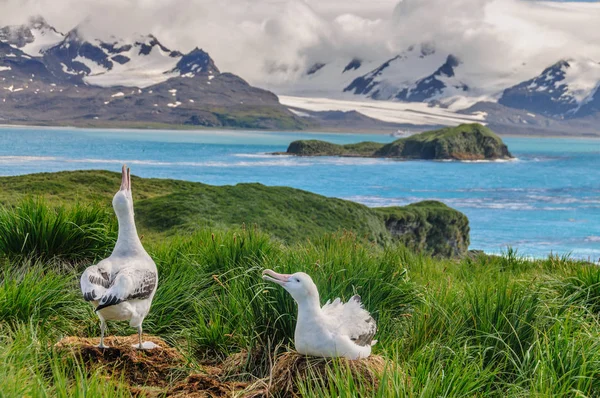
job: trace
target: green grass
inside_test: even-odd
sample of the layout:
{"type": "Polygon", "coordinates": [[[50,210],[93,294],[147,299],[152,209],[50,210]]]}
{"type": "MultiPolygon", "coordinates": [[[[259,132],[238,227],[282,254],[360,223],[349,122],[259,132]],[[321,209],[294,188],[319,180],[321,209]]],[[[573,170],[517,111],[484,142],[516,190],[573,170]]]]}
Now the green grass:
{"type": "MultiPolygon", "coordinates": [[[[398,365],[389,368],[383,387],[373,393],[369,384],[349,376],[347,369],[334,362],[330,371],[334,384],[318,378],[301,380],[300,390],[307,396],[450,396],[569,396],[578,392],[582,397],[600,394],[600,326],[592,294],[574,295],[572,286],[585,290],[578,281],[596,267],[567,259],[527,260],[514,255],[457,260],[437,259],[411,252],[400,246],[383,247],[359,241],[352,233],[329,234],[312,241],[289,246],[273,240],[267,235],[253,228],[226,232],[203,230],[188,236],[175,236],[146,246],[159,267],[160,285],[144,329],[173,343],[195,361],[218,361],[243,350],[249,351],[243,380],[269,377],[270,357],[293,345],[295,303],[280,287],[261,281],[261,269],[272,268],[282,272],[305,271],[312,275],[321,292],[321,301],[359,294],[379,324],[375,353],[398,365]]],[[[0,386],[12,394],[101,396],[109,393],[128,395],[117,379],[105,384],[101,373],[91,373],[56,360],[50,345],[64,335],[95,336],[100,331],[91,307],[78,296],[78,274],[56,262],[23,263],[19,260],[6,260],[0,286],[0,370],[4,374],[0,386]]],[[[110,333],[132,334],[126,323],[110,323],[110,333]]]]}
{"type": "Polygon", "coordinates": [[[84,206],[78,205],[68,208],[63,207],[51,208],[44,202],[40,200],[26,199],[14,206],[0,208],[0,254],[9,257],[26,257],[43,260],[49,260],[57,258],[72,262],[82,261],[107,255],[112,249],[116,240],[116,225],[107,211],[96,206],[84,206]]]}
{"type": "MultiPolygon", "coordinates": [[[[352,376],[341,361],[331,361],[326,380],[319,375],[299,380],[298,389],[303,397],[545,397],[600,397],[600,275],[597,265],[555,256],[537,260],[524,258],[510,248],[501,256],[478,255],[456,259],[435,258],[391,242],[382,245],[367,241],[351,231],[329,233],[288,244],[251,225],[223,230],[216,224],[185,233],[174,231],[143,243],[158,265],[160,283],[151,311],[144,324],[146,332],[157,335],[179,349],[191,363],[218,363],[233,353],[247,352],[242,373],[231,378],[249,381],[269,377],[273,358],[292,346],[296,304],[281,287],[264,282],[259,276],[264,267],[283,272],[305,271],[312,276],[320,290],[322,303],[339,296],[346,299],[358,293],[379,325],[374,354],[383,356],[389,365],[377,389],[366,380],[352,376]]],[[[88,370],[74,354],[53,350],[53,345],[64,336],[98,336],[100,326],[91,306],[79,294],[79,271],[74,269],[69,245],[54,245],[51,256],[0,254],[0,397],[73,397],[133,396],[120,377],[107,378],[103,369],[88,370]]],[[[48,198],[52,205],[40,201],[28,209],[45,225],[63,211],[62,222],[75,224],[79,213],[71,210],[73,197],[62,200],[64,180],[53,180],[57,189],[48,198]]],[[[133,185],[140,201],[170,194],[173,187],[168,181],[135,179],[133,185]]],[[[134,331],[125,323],[109,323],[109,334],[130,335],[134,331]]],[[[88,198],[80,201],[95,210],[94,201],[110,201],[110,194],[93,195],[91,190],[88,198]]],[[[99,172],[97,186],[109,185],[115,174],[99,172]]],[[[76,260],[79,268],[93,263],[94,253],[76,260]]],[[[83,229],[76,241],[83,242],[96,231],[83,229]]],[[[66,173],[62,177],[87,180],[88,174],[66,173]]],[[[193,184],[181,183],[177,189],[192,189],[193,184]]],[[[110,232],[111,218],[100,222],[110,232]]],[[[12,214],[28,215],[15,207],[12,214]]],[[[36,184],[24,178],[20,185],[36,184]]],[[[89,194],[82,188],[81,197],[89,194]]]]}
{"type": "Polygon", "coordinates": [[[347,144],[343,145],[330,143],[325,141],[317,140],[299,140],[291,143],[286,152],[302,156],[357,156],[369,157],[382,148],[384,144],[373,142],[361,142],[353,144],[347,144]]]}
{"type": "Polygon", "coordinates": [[[245,106],[236,109],[235,107],[221,108],[212,108],[208,110],[213,113],[219,122],[221,126],[232,128],[256,128],[285,130],[294,130],[303,129],[308,126],[304,121],[296,117],[290,112],[284,108],[268,106],[245,106]]]}

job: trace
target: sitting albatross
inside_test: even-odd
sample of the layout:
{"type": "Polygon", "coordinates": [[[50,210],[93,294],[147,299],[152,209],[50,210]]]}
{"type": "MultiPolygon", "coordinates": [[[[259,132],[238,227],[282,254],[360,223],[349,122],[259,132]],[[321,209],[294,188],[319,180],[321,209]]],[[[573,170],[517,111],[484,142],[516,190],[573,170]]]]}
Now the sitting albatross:
{"type": "Polygon", "coordinates": [[[352,360],[369,357],[371,348],[376,342],[373,338],[376,332],[376,323],[369,313],[362,306],[360,296],[355,295],[348,302],[344,303],[338,298],[332,302],[328,301],[321,309],[317,288],[310,276],[302,272],[291,274],[280,274],[268,269],[263,271],[263,279],[283,286],[292,296],[298,305],[298,317],[295,331],[294,342],[297,352],[301,354],[322,357],[344,357],[352,360]]]}
{"type": "Polygon", "coordinates": [[[111,255],[97,264],[89,267],[85,270],[81,278],[80,283],[84,299],[92,302],[101,323],[101,334],[99,348],[105,348],[104,337],[106,326],[106,320],[129,320],[130,326],[138,328],[139,344],[133,346],[140,349],[148,349],[155,348],[154,344],[150,342],[142,343],[142,323],[149,311],[157,287],[158,275],[155,263],[145,251],[137,234],[134,219],[133,201],[131,191],[130,170],[124,165],[122,169],[122,181],[120,190],[115,194],[112,204],[118,219],[119,230],[116,244],[111,255]]]}

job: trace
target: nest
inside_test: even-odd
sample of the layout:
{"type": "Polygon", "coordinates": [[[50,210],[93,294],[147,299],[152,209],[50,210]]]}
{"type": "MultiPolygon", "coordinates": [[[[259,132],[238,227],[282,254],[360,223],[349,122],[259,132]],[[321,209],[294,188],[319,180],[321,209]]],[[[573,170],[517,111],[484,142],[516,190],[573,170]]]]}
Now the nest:
{"type": "Polygon", "coordinates": [[[254,371],[258,368],[264,367],[264,369],[268,369],[269,365],[268,356],[266,351],[260,348],[255,348],[251,350],[243,350],[237,353],[229,355],[219,366],[222,370],[223,376],[232,379],[248,376],[260,377],[260,371],[257,375],[254,371]]]}
{"type": "Polygon", "coordinates": [[[54,346],[59,351],[70,351],[80,358],[85,367],[91,370],[100,367],[110,376],[123,377],[125,382],[132,386],[141,386],[164,387],[176,380],[184,378],[187,374],[186,362],[178,351],[168,346],[164,340],[156,337],[146,336],[145,340],[154,342],[159,347],[149,350],[138,350],[132,346],[138,343],[138,334],[125,337],[110,336],[105,338],[105,344],[109,347],[102,349],[97,347],[99,343],[99,338],[65,337],[54,346]]]}
{"type": "Polygon", "coordinates": [[[145,336],[144,340],[154,342],[159,347],[149,350],[139,350],[132,346],[139,342],[136,334],[125,337],[111,336],[105,338],[105,344],[109,347],[102,349],[98,348],[99,338],[65,337],[54,346],[59,351],[67,351],[72,353],[81,360],[86,369],[93,370],[100,368],[110,377],[114,379],[123,378],[133,396],[142,397],[206,398],[244,396],[241,392],[247,387],[249,383],[237,382],[227,382],[221,381],[222,369],[217,367],[203,367],[204,374],[189,374],[190,370],[185,359],[178,351],[171,347],[163,340],[157,337],[145,336]]]}
{"type": "MultiPolygon", "coordinates": [[[[366,359],[356,360],[350,360],[343,358],[321,358],[304,356],[295,352],[288,352],[281,355],[276,361],[272,369],[272,374],[268,389],[271,395],[280,396],[298,396],[298,381],[307,378],[317,379],[325,387],[329,386],[333,362],[337,362],[337,366],[348,371],[355,380],[360,380],[373,391],[376,391],[379,386],[381,378],[386,369],[390,367],[390,363],[386,362],[381,356],[372,355],[366,359]]],[[[335,384],[335,379],[330,381],[335,384]]]]}
{"type": "Polygon", "coordinates": [[[174,398],[212,398],[248,396],[245,392],[249,383],[239,382],[222,382],[219,377],[215,377],[214,375],[192,374],[184,381],[176,385],[167,391],[166,396],[174,398]]]}

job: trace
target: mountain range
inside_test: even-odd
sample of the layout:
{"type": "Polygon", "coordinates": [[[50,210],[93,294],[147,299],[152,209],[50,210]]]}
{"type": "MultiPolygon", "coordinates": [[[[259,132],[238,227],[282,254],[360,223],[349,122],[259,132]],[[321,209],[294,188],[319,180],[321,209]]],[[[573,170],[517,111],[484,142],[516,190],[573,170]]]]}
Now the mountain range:
{"type": "Polygon", "coordinates": [[[449,109],[462,114],[485,113],[487,122],[506,132],[527,129],[546,129],[554,132],[573,131],[599,135],[600,131],[596,126],[600,118],[600,61],[588,59],[560,59],[543,70],[536,71],[529,68],[513,75],[508,72],[496,75],[478,76],[457,56],[439,51],[430,42],[415,46],[411,46],[396,56],[382,62],[364,61],[357,57],[329,63],[320,63],[317,71],[313,66],[295,84],[294,95],[328,95],[334,98],[427,103],[432,107],[449,109]],[[529,74],[530,78],[515,82],[515,77],[529,74]]]}
{"type": "Polygon", "coordinates": [[[277,96],[270,92],[252,86],[236,75],[220,72],[209,54],[197,48],[185,54],[165,48],[153,35],[140,36],[132,40],[115,39],[111,40],[89,39],[77,27],[65,34],[60,33],[41,18],[33,18],[27,25],[9,26],[0,29],[0,122],[7,123],[94,126],[133,126],[187,125],[191,126],[296,129],[303,127],[304,122],[279,103],[277,96]]]}
{"type": "Polygon", "coordinates": [[[455,123],[461,118],[477,118],[500,133],[568,133],[600,135],[600,63],[596,60],[577,58],[558,59],[543,70],[535,70],[524,64],[520,69],[487,75],[475,70],[457,55],[438,50],[433,42],[410,46],[395,56],[384,60],[366,60],[358,56],[311,64],[299,78],[274,91],[284,94],[357,101],[373,101],[360,108],[353,108],[345,101],[343,108],[318,106],[303,109],[286,102],[284,106],[273,92],[254,87],[237,75],[221,72],[209,54],[198,48],[186,53],[167,48],[154,35],[141,35],[127,39],[112,37],[108,40],[90,37],[80,25],[63,35],[42,18],[36,17],[27,24],[0,28],[0,123],[54,125],[155,127],[168,126],[300,129],[308,126],[335,129],[377,129],[388,131],[398,128],[420,129],[455,123]],[[368,113],[369,108],[376,108],[377,104],[402,103],[420,105],[403,111],[406,116],[400,120],[368,113]]]}

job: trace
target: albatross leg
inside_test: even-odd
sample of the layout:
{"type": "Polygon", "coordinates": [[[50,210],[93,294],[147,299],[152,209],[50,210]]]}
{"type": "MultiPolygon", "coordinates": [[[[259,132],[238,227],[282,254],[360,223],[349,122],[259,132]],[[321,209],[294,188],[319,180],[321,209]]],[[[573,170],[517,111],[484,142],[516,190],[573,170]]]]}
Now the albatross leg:
{"type": "Polygon", "coordinates": [[[138,349],[144,349],[144,347],[142,341],[142,326],[141,323],[138,327],[138,340],[139,344],[138,349]]]}
{"type": "Polygon", "coordinates": [[[138,332],[138,344],[131,345],[135,348],[141,350],[150,350],[159,347],[159,346],[151,341],[142,342],[142,326],[141,324],[137,326],[138,332]]]}
{"type": "Polygon", "coordinates": [[[104,318],[99,314],[97,315],[99,316],[101,323],[100,327],[101,331],[100,342],[98,346],[100,348],[108,348],[108,347],[104,345],[104,338],[106,327],[106,322],[104,318]]]}

